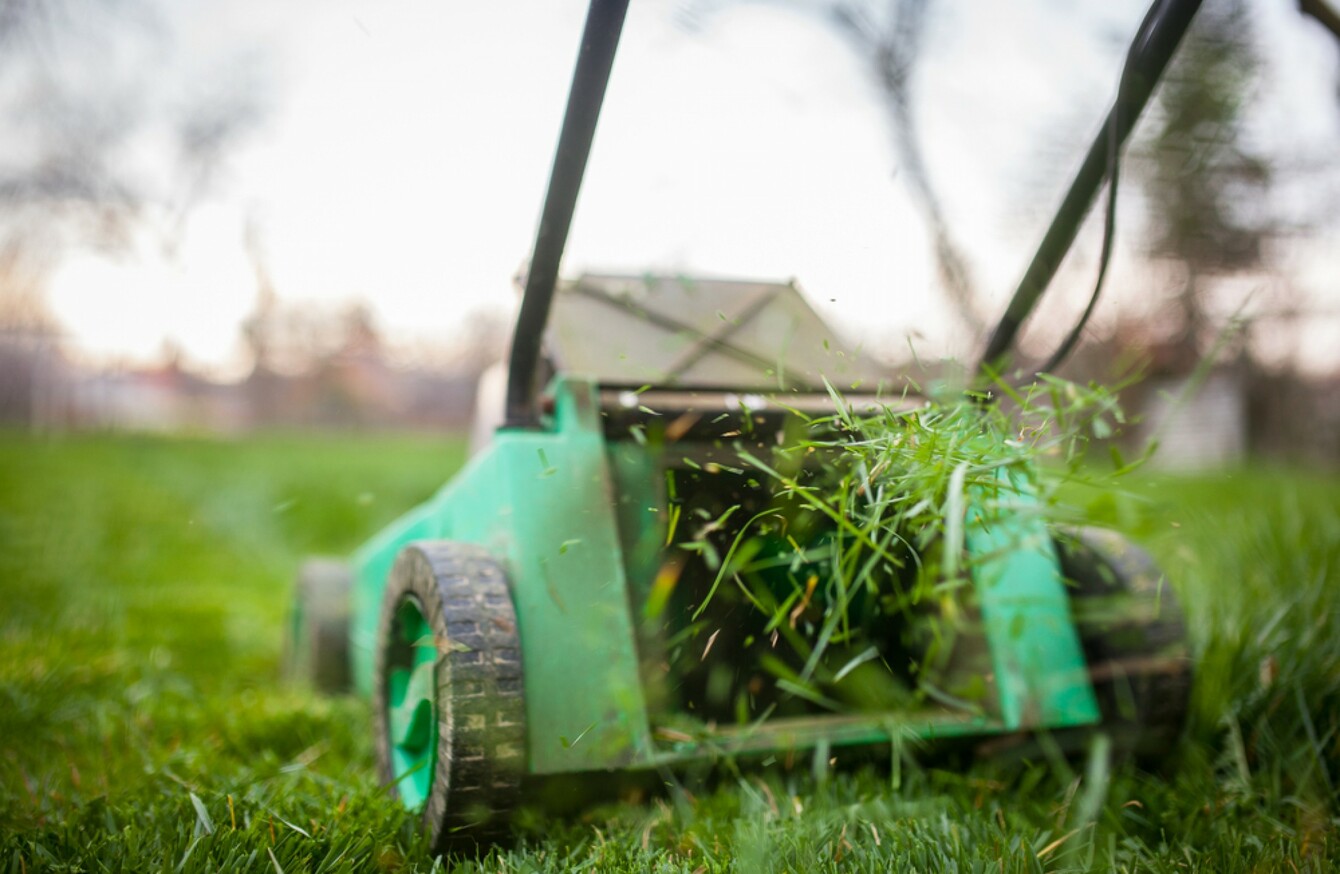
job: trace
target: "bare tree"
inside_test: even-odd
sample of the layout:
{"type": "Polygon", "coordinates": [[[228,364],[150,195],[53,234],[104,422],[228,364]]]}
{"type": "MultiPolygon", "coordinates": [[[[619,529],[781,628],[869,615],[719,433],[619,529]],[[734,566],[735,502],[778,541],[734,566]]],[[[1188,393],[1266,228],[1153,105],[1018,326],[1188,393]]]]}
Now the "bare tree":
{"type": "Polygon", "coordinates": [[[1171,67],[1158,96],[1158,111],[1150,133],[1133,155],[1134,166],[1141,178],[1150,213],[1149,254],[1180,267],[1181,278],[1175,301],[1169,367],[1189,371],[1216,330],[1207,315],[1207,297],[1219,277],[1266,266],[1266,242],[1283,232],[1280,218],[1270,209],[1269,194],[1275,174],[1271,160],[1252,149],[1245,134],[1248,106],[1260,63],[1252,39],[1251,20],[1242,0],[1225,0],[1202,9],[1171,67]]]}
{"type": "Polygon", "coordinates": [[[251,72],[261,68],[256,62],[225,66],[205,82],[163,75],[172,53],[172,35],[156,0],[0,0],[0,122],[5,133],[0,143],[0,238],[56,262],[68,246],[91,246],[110,252],[126,252],[144,223],[146,207],[167,219],[162,238],[171,249],[185,215],[204,193],[233,144],[262,118],[264,83],[237,74],[238,65],[251,72]]]}
{"type": "Polygon", "coordinates": [[[923,43],[931,0],[887,0],[881,9],[861,0],[838,0],[831,9],[844,32],[852,39],[858,51],[867,58],[884,97],[891,124],[900,170],[908,191],[925,220],[933,243],[935,260],[940,281],[956,316],[974,334],[980,334],[985,326],[969,264],[944,215],[940,197],[926,165],[914,111],[914,78],[923,43]]]}
{"type": "Polygon", "coordinates": [[[53,393],[44,388],[62,381],[59,331],[43,304],[48,278],[72,248],[90,248],[117,255],[135,252],[145,231],[155,233],[165,253],[173,253],[193,207],[206,195],[232,147],[262,119],[265,89],[255,74],[264,67],[254,59],[226,65],[207,77],[172,75],[173,35],[158,0],[0,0],[0,348],[6,374],[2,401],[8,420],[44,424],[40,400],[53,393]]]}
{"type": "MultiPolygon", "coordinates": [[[[891,125],[899,170],[911,198],[925,220],[932,241],[933,254],[940,281],[954,315],[974,334],[982,332],[985,324],[969,261],[951,230],[938,190],[927,167],[915,115],[915,78],[931,8],[932,0],[824,0],[800,5],[835,24],[839,32],[867,62],[871,74],[881,90],[891,125]]],[[[712,9],[725,5],[731,0],[692,0],[678,9],[678,19],[685,28],[698,29],[712,9]]]]}

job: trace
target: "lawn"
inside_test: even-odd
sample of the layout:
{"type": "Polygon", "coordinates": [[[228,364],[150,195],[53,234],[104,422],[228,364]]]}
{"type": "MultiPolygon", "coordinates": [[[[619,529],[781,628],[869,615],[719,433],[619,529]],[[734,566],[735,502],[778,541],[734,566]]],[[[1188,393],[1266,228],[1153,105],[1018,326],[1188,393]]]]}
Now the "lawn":
{"type": "Polygon", "coordinates": [[[244,441],[102,436],[52,439],[0,435],[0,871],[658,870],[941,871],[1128,870],[1132,871],[1333,870],[1340,861],[1335,781],[1340,779],[1340,617],[1331,606],[1340,593],[1340,477],[1308,471],[1254,470],[1194,478],[1146,478],[1127,483],[1128,492],[1077,496],[1137,536],[1160,558],[1185,606],[1198,668],[1191,722],[1164,775],[1126,767],[1089,774],[1061,763],[980,761],[961,769],[940,758],[918,757],[829,772],[721,768],[709,777],[683,773],[663,792],[601,804],[566,816],[533,809],[521,816],[514,845],[479,858],[430,860],[412,822],[376,786],[368,709],[360,700],[322,698],[283,683],[280,668],[290,581],[302,555],[346,552],[399,512],[432,492],[463,459],[460,443],[417,437],[274,437],[244,441]]]}

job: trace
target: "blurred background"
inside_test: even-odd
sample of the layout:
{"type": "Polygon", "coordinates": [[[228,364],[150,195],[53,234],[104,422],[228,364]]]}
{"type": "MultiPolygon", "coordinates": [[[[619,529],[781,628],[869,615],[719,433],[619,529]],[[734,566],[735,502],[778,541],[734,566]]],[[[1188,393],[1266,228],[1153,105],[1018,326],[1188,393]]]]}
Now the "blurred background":
{"type": "MultiPolygon", "coordinates": [[[[109,429],[240,434],[273,428],[460,429],[469,419],[478,374],[503,354],[543,195],[586,5],[580,0],[517,0],[504,4],[151,0],[0,0],[0,423],[43,431],[109,429]]],[[[916,0],[654,0],[633,4],[565,261],[565,271],[795,280],[836,329],[885,366],[923,380],[945,360],[974,360],[1113,98],[1123,56],[1145,10],[1144,2],[916,0]]],[[[1141,422],[1132,439],[1160,435],[1165,465],[1215,465],[1260,456],[1336,464],[1340,453],[1340,16],[1321,0],[1209,0],[1126,152],[1115,253],[1104,298],[1066,377],[1106,379],[1138,370],[1146,378],[1125,395],[1141,422]]],[[[1023,354],[1043,359],[1073,322],[1092,288],[1102,236],[1101,216],[1092,216],[1023,341],[1023,354]]]]}
{"type": "MultiPolygon", "coordinates": [[[[296,572],[305,555],[345,555],[435,491],[462,463],[478,375],[503,355],[537,223],[585,12],[585,0],[0,0],[0,861],[3,870],[429,870],[427,847],[407,810],[388,802],[375,770],[370,703],[280,682],[296,572]]],[[[904,764],[866,776],[763,775],[668,804],[658,798],[576,819],[535,818],[514,853],[458,870],[719,870],[740,858],[885,870],[904,846],[922,869],[1232,871],[1340,869],[1340,366],[1340,0],[1208,0],[1124,154],[1113,259],[1098,310],[1062,377],[1120,381],[1136,449],[1157,437],[1162,471],[1074,487],[1064,498],[1083,517],[1128,533],[1153,553],[1181,604],[1197,670],[1187,727],[1167,779],[1114,770],[1112,779],[1028,767],[1017,779],[988,761],[961,775],[904,764]]],[[[891,374],[929,386],[976,360],[1114,97],[1124,54],[1147,8],[1142,0],[638,0],[632,4],[566,255],[564,274],[657,274],[795,282],[841,337],[891,374]]],[[[1021,341],[1021,363],[1044,361],[1077,318],[1094,286],[1103,236],[1101,209],[1090,218],[1021,341]]]]}

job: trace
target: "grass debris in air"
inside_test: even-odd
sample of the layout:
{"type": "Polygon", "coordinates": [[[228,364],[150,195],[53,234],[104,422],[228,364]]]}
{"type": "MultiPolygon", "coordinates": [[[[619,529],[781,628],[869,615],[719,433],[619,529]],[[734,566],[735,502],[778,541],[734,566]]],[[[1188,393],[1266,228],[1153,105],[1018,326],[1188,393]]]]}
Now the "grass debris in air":
{"type": "MultiPolygon", "coordinates": [[[[708,565],[712,583],[692,607],[691,624],[668,653],[679,674],[709,674],[691,708],[718,719],[732,713],[739,722],[814,710],[791,700],[799,698],[823,711],[906,708],[935,702],[978,714],[990,692],[981,679],[990,672],[970,573],[978,563],[997,561],[1013,550],[1032,549],[1053,533],[1090,522],[1086,509],[1062,498],[1080,484],[1106,486],[1135,467],[1113,453],[1114,472],[1088,465],[1094,443],[1106,441],[1124,421],[1116,396],[1108,388],[1045,377],[1023,390],[1001,384],[1002,398],[963,392],[937,400],[915,399],[860,410],[830,387],[835,414],[807,421],[806,433],[776,449],[744,443],[735,484],[693,470],[684,480],[715,494],[754,491],[753,502],[712,506],[713,520],[678,545],[708,565]],[[747,604],[761,621],[732,648],[731,670],[745,660],[759,671],[744,689],[726,687],[719,668],[695,667],[704,638],[714,642],[747,604]],[[760,489],[742,489],[737,482],[761,480],[760,489]],[[988,548],[982,532],[998,532],[988,548]]],[[[671,534],[683,515],[673,476],[669,479],[671,534]]]]}

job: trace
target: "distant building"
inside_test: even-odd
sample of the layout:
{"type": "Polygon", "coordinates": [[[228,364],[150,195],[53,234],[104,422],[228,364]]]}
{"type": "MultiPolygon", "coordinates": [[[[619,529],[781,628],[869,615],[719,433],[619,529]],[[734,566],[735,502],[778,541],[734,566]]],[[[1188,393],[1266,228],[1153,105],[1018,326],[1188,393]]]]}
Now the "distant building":
{"type": "Polygon", "coordinates": [[[126,430],[177,433],[184,432],[237,433],[249,428],[250,420],[245,399],[235,385],[217,383],[191,373],[174,361],[166,365],[144,368],[84,371],[75,375],[70,383],[75,425],[126,430]]]}
{"type": "Polygon", "coordinates": [[[1248,407],[1245,380],[1239,368],[1221,367],[1213,370],[1198,384],[1194,376],[1151,378],[1141,388],[1140,422],[1136,431],[1140,445],[1147,445],[1150,440],[1158,440],[1157,450],[1150,460],[1154,467],[1170,470],[1198,470],[1218,468],[1242,463],[1248,454],[1248,407]]]}

